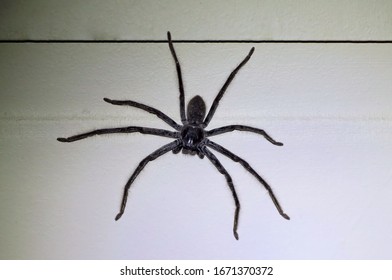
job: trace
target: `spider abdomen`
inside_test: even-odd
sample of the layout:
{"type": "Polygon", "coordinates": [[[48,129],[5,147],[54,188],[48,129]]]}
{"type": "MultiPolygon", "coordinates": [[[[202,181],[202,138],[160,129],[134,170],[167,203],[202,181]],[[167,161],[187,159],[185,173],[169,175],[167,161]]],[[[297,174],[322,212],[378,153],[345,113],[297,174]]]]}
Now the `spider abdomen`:
{"type": "Polygon", "coordinates": [[[197,95],[190,100],[187,107],[187,120],[190,124],[197,125],[202,123],[204,119],[206,112],[206,106],[204,100],[198,95],[197,95]]]}

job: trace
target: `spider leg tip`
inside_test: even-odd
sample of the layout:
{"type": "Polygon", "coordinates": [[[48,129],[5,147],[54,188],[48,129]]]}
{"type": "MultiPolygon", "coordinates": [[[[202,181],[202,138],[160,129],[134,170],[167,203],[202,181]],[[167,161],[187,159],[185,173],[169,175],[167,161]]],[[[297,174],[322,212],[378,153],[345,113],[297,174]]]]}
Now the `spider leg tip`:
{"type": "Polygon", "coordinates": [[[284,144],[280,142],[276,142],[276,145],[279,146],[283,146],[284,144]]]}
{"type": "Polygon", "coordinates": [[[239,240],[239,236],[237,232],[234,232],[234,236],[236,240],[239,240]]]}
{"type": "Polygon", "coordinates": [[[287,214],[283,213],[282,215],[286,220],[290,220],[290,218],[287,214]]]}
{"type": "Polygon", "coordinates": [[[123,213],[118,213],[115,218],[115,221],[119,220],[121,218],[122,214],[123,213]]]}
{"type": "Polygon", "coordinates": [[[63,138],[59,137],[58,139],[57,137],[57,141],[62,142],[70,142],[66,139],[68,138],[63,138]]]}

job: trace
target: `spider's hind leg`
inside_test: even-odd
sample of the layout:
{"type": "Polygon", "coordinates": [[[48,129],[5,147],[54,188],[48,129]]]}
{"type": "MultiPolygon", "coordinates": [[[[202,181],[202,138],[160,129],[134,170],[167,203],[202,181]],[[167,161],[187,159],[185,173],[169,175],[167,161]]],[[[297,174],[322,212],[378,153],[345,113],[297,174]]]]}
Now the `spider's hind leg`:
{"type": "Polygon", "coordinates": [[[233,70],[229,76],[221,89],[218,94],[215,98],[211,107],[203,123],[203,127],[207,127],[213,116],[214,115],[220,101],[227,89],[230,84],[231,83],[238,72],[249,60],[253,53],[255,49],[256,48],[252,47],[249,53],[241,63],[233,70]]]}
{"type": "Polygon", "coordinates": [[[188,121],[187,120],[185,112],[185,98],[183,82],[182,75],[181,67],[174,48],[170,32],[167,32],[168,41],[170,50],[175,63],[177,73],[178,81],[179,92],[180,92],[179,98],[180,104],[180,115],[182,123],[184,124],[188,121]]]}

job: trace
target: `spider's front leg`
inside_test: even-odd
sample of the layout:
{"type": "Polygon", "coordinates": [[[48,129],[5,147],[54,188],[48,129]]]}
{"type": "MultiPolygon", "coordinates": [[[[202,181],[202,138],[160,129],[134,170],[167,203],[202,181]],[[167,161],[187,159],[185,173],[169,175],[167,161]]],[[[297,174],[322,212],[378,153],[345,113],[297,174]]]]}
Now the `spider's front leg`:
{"type": "Polygon", "coordinates": [[[121,218],[125,210],[126,205],[128,196],[129,190],[132,184],[136,178],[139,174],[150,161],[152,161],[166,153],[173,150],[177,150],[177,149],[181,144],[180,140],[176,140],[172,142],[163,146],[152,153],[142,160],[137,167],[126,184],[124,188],[124,192],[121,205],[120,212],[116,215],[115,219],[116,221],[121,218]]]}
{"type": "Polygon", "coordinates": [[[205,155],[212,163],[217,169],[220,173],[224,175],[228,185],[232,193],[233,198],[236,206],[234,218],[233,231],[234,237],[238,240],[239,240],[239,236],[237,231],[240,208],[240,203],[233,183],[230,175],[229,174],[220,162],[213,153],[208,150],[207,147],[204,146],[202,151],[205,155]]]}
{"type": "Polygon", "coordinates": [[[274,204],[280,215],[284,218],[290,221],[290,217],[284,212],[275,195],[272,189],[266,181],[249,165],[249,163],[244,160],[236,155],[225,148],[212,141],[208,140],[206,144],[206,145],[210,147],[229,158],[234,161],[239,163],[250,173],[263,185],[268,192],[274,204]]]}
{"type": "Polygon", "coordinates": [[[243,125],[227,125],[229,126],[225,126],[206,131],[206,137],[208,137],[234,131],[236,130],[241,131],[245,131],[255,133],[261,135],[267,140],[271,143],[277,146],[283,146],[283,143],[279,142],[275,140],[263,130],[261,129],[243,125]]]}
{"type": "Polygon", "coordinates": [[[176,138],[180,137],[178,132],[174,132],[162,129],[144,127],[128,126],[130,127],[109,128],[94,130],[89,132],[76,135],[66,138],[57,138],[58,141],[63,142],[72,142],[81,140],[90,137],[98,135],[108,134],[121,133],[133,133],[138,132],[144,134],[148,134],[166,137],[172,138],[176,138]]]}

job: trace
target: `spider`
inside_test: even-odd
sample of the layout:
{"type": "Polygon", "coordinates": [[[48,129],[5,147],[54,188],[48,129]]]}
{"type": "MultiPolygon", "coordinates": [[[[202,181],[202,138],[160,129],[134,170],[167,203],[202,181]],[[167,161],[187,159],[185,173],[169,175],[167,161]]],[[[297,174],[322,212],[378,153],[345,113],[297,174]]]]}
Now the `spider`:
{"type": "Polygon", "coordinates": [[[270,186],[246,161],[220,145],[210,140],[209,137],[237,130],[251,132],[262,135],[267,140],[271,143],[277,146],[282,146],[282,142],[277,142],[263,130],[245,125],[230,125],[208,130],[206,128],[210,122],[226,90],[240,69],[248,62],[254,51],[253,46],[244,60],[233,70],[214,100],[208,114],[206,114],[206,105],[202,98],[198,95],[192,98],[185,109],[184,90],[181,67],[174,48],[170,32],[167,33],[169,48],[175,63],[178,81],[179,93],[179,101],[181,124],[179,124],[159,110],[144,104],[133,101],[125,100],[112,100],[104,97],[105,102],[115,105],[124,105],[138,108],[155,115],[176,130],[170,131],[162,129],[134,126],[99,129],[65,138],[56,138],[61,142],[73,142],[97,135],[117,133],[132,133],[136,132],[166,137],[175,139],[174,141],[161,147],[147,156],[140,162],[127,182],[124,189],[120,211],[115,218],[116,221],[120,219],[124,213],[126,206],[129,189],[136,178],[148,163],[171,151],[176,154],[181,151],[185,154],[196,155],[202,159],[205,155],[222,175],[225,177],[235,203],[235,208],[233,228],[234,237],[238,240],[239,236],[237,231],[240,208],[240,203],[231,177],[215,155],[211,152],[210,148],[223,155],[240,164],[260,182],[268,192],[277,210],[282,217],[289,220],[289,216],[283,211],[270,186]]]}

